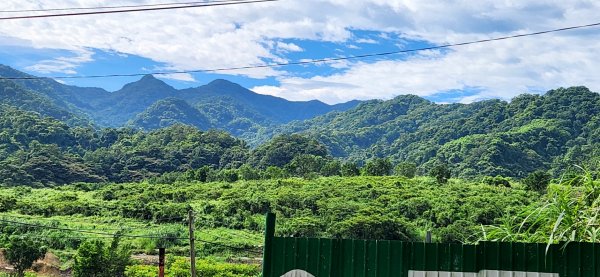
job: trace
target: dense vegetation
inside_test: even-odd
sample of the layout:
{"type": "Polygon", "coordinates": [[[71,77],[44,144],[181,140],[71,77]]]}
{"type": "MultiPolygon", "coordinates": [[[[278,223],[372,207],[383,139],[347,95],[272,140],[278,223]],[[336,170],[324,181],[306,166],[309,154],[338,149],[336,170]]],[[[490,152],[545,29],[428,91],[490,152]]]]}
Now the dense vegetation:
{"type": "MultiPolygon", "coordinates": [[[[64,228],[91,230],[98,232],[114,233],[115,226],[121,226],[126,234],[183,237],[187,237],[186,214],[191,207],[195,212],[199,239],[215,242],[253,251],[260,250],[265,212],[272,211],[278,215],[277,234],[287,236],[422,240],[425,230],[432,230],[437,241],[476,241],[482,225],[492,224],[506,214],[514,214],[538,196],[537,192],[528,191],[516,183],[511,183],[513,188],[478,183],[465,183],[455,179],[442,186],[432,178],[425,177],[410,179],[403,177],[331,177],[306,180],[297,178],[227,183],[178,182],[167,185],[144,182],[138,183],[96,185],[90,184],[67,185],[55,189],[1,188],[0,219],[64,228]]],[[[96,239],[96,235],[0,222],[0,246],[13,234],[28,235],[42,239],[54,251],[62,254],[65,259],[71,259],[78,248],[86,241],[85,236],[96,239]]],[[[198,242],[199,257],[215,256],[220,257],[258,255],[221,246],[198,242]]],[[[148,238],[122,238],[134,253],[154,253],[160,241],[148,238]]],[[[169,243],[169,252],[185,256],[187,249],[187,240],[176,240],[169,243]]]]}
{"type": "MultiPolygon", "coordinates": [[[[280,134],[300,133],[324,144],[330,156],[363,165],[369,160],[378,157],[389,158],[393,165],[404,162],[417,164],[418,174],[425,174],[440,164],[450,164],[452,176],[468,178],[476,176],[509,176],[523,178],[535,170],[549,171],[554,177],[576,164],[595,164],[600,154],[600,95],[583,87],[562,88],[550,91],[544,95],[521,95],[508,102],[493,100],[464,104],[436,104],[414,95],[403,95],[387,101],[374,100],[362,103],[354,102],[329,106],[317,101],[291,102],[278,98],[254,93],[240,86],[224,80],[216,80],[202,87],[178,90],[151,76],[145,76],[139,81],[125,85],[121,90],[111,93],[98,89],[66,86],[49,79],[21,80],[4,80],[0,82],[0,102],[25,111],[34,111],[43,116],[49,116],[71,126],[124,126],[133,129],[153,130],[182,123],[204,130],[213,129],[223,130],[245,141],[251,147],[258,147],[280,134]]],[[[132,169],[134,176],[109,176],[104,180],[127,181],[155,175],[164,171],[148,168],[148,174],[132,169]]],[[[28,75],[0,65],[0,75],[24,77],[28,75]]],[[[90,145],[91,151],[95,151],[98,146],[90,145]]],[[[120,130],[116,132],[134,133],[138,132],[120,130]]],[[[242,160],[235,164],[240,165],[248,161],[242,160]]],[[[250,164],[256,165],[256,161],[250,160],[250,164]]],[[[106,174],[94,172],[101,177],[106,174]]],[[[84,153],[74,151],[82,157],[84,153]]]]}
{"type": "Polygon", "coordinates": [[[36,114],[27,112],[5,106],[0,111],[0,182],[6,185],[46,186],[56,184],[66,184],[74,182],[131,181],[158,175],[166,172],[179,171],[206,166],[217,168],[237,167],[245,160],[249,150],[245,143],[225,133],[217,131],[200,132],[197,128],[178,125],[148,133],[126,129],[105,129],[98,131],[91,128],[72,127],[50,118],[43,118],[36,114]]]}
{"type": "MultiPolygon", "coordinates": [[[[122,234],[140,236],[136,238],[122,237],[123,243],[134,253],[156,253],[156,246],[166,244],[170,254],[186,255],[188,248],[187,240],[166,241],[143,236],[186,238],[187,234],[186,217],[188,209],[195,210],[199,257],[222,261],[227,258],[260,256],[265,211],[274,211],[278,217],[276,234],[283,236],[330,237],[421,241],[426,230],[432,230],[434,241],[472,243],[482,240],[526,241],[548,243],[573,240],[596,242],[600,241],[597,214],[600,197],[600,184],[596,172],[586,171],[551,182],[547,187],[531,187],[507,178],[487,177],[475,182],[453,179],[444,184],[431,177],[410,178],[391,176],[323,177],[312,180],[297,178],[228,182],[176,182],[170,185],[149,182],[116,184],[75,184],[52,189],[8,188],[0,189],[0,247],[6,247],[14,235],[29,236],[40,240],[66,261],[76,258],[82,247],[94,247],[108,250],[109,241],[90,246],[89,239],[97,239],[98,235],[73,232],[64,229],[92,230],[96,232],[115,233],[115,226],[121,226],[122,234]],[[5,220],[27,223],[31,225],[19,225],[5,220]],[[35,226],[56,226],[59,230],[35,226]]],[[[239,276],[255,276],[256,268],[233,268],[206,260],[208,268],[241,272],[239,276]]],[[[130,276],[150,276],[155,268],[143,265],[127,266],[130,276]]],[[[185,272],[185,260],[169,257],[176,265],[172,270],[185,272]]]]}
{"type": "MultiPolygon", "coordinates": [[[[570,166],[591,161],[600,157],[599,123],[600,119],[600,95],[583,87],[553,90],[543,95],[521,95],[508,102],[493,100],[464,104],[436,104],[416,96],[406,95],[387,101],[370,101],[346,112],[332,113],[309,120],[293,122],[276,129],[273,133],[305,133],[325,144],[333,156],[359,162],[375,157],[388,157],[395,162],[409,161],[418,164],[422,174],[441,163],[453,164],[455,176],[468,177],[479,175],[524,177],[535,170],[551,170],[555,176],[570,166]]],[[[265,139],[270,137],[271,133],[264,135],[265,139]]]]}
{"type": "MultiPolygon", "coordinates": [[[[268,210],[278,214],[277,235],[422,241],[425,231],[432,230],[434,241],[475,243],[481,239],[551,243],[570,240],[599,242],[598,209],[600,205],[600,95],[582,87],[553,90],[544,95],[521,95],[509,102],[494,100],[465,104],[435,104],[414,95],[400,96],[390,100],[329,106],[319,102],[289,102],[278,98],[258,95],[222,79],[198,88],[177,90],[149,75],[112,94],[100,89],[69,87],[48,79],[0,81],[0,248],[20,274],[47,250],[57,254],[76,276],[155,276],[155,267],[130,261],[130,254],[154,254],[160,245],[169,249],[168,277],[187,276],[187,214],[191,209],[196,215],[199,263],[198,272],[204,276],[258,276],[258,265],[235,265],[223,263],[242,256],[251,259],[260,256],[264,216],[268,210]],[[103,128],[99,126],[127,126],[123,128],[103,128]]],[[[0,66],[0,75],[27,77],[24,73],[0,66]]]]}

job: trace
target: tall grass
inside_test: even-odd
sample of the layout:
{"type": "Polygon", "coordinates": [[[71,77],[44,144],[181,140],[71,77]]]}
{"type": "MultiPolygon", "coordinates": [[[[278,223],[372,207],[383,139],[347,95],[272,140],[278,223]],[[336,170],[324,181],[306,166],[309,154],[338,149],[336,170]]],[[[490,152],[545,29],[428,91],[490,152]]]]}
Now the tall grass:
{"type": "Polygon", "coordinates": [[[561,179],[556,183],[549,186],[545,195],[541,195],[542,199],[540,203],[529,206],[519,214],[511,216],[504,217],[499,225],[483,227],[482,238],[488,240],[532,242],[540,242],[550,244],[561,242],[577,241],[586,242],[600,242],[600,222],[598,216],[600,212],[600,182],[592,172],[580,167],[578,173],[561,179]]]}

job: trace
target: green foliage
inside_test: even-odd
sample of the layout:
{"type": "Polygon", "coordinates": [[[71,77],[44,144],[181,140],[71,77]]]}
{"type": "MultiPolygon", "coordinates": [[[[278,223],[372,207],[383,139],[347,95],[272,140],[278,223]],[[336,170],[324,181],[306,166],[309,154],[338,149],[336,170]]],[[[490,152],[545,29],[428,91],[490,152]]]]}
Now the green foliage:
{"type": "Polygon", "coordinates": [[[336,160],[332,160],[327,162],[321,167],[320,173],[321,175],[326,177],[333,176],[341,176],[342,174],[342,165],[340,161],[336,160]]]}
{"type": "Polygon", "coordinates": [[[482,183],[489,185],[496,186],[498,186],[511,187],[510,180],[510,179],[505,177],[499,176],[492,177],[490,176],[486,176],[482,179],[482,183]]]}
{"type": "MultiPolygon", "coordinates": [[[[216,277],[246,277],[259,276],[260,274],[259,268],[257,265],[245,264],[231,264],[206,260],[196,260],[196,266],[197,276],[216,277]]],[[[165,270],[166,277],[185,277],[190,276],[190,260],[181,257],[177,257],[174,261],[169,261],[165,270]]],[[[125,275],[127,277],[155,277],[157,273],[156,266],[138,265],[128,266],[125,275]]]]}
{"type": "MultiPolygon", "coordinates": [[[[434,178],[424,177],[408,178],[396,176],[373,177],[369,176],[352,177],[322,177],[309,180],[296,178],[241,181],[230,183],[175,182],[171,184],[142,183],[109,184],[86,190],[78,189],[83,186],[69,186],[53,189],[32,189],[28,191],[12,188],[0,189],[0,194],[14,197],[17,201],[11,212],[16,212],[49,217],[63,215],[59,221],[96,222],[98,217],[107,218],[105,228],[130,224],[119,223],[127,219],[141,222],[133,228],[145,228],[146,224],[156,223],[161,225],[148,227],[147,232],[154,236],[185,237],[187,233],[185,219],[189,206],[193,208],[203,231],[204,239],[247,248],[260,244],[264,215],[268,210],[278,214],[278,234],[294,236],[388,238],[408,240],[421,239],[417,234],[423,234],[424,230],[431,229],[438,240],[457,240],[476,236],[481,224],[490,225],[505,214],[509,214],[536,200],[537,193],[523,190],[518,186],[509,188],[453,179],[447,185],[439,186],[434,178]],[[85,210],[94,211],[92,217],[78,215],[81,211],[73,207],[81,207],[85,210]],[[254,238],[248,241],[247,232],[254,238]],[[233,233],[244,231],[244,236],[233,233]]],[[[53,233],[56,248],[61,249],[78,246],[81,241],[53,233]]],[[[135,251],[150,252],[160,243],[156,240],[134,240],[135,251]]],[[[231,249],[208,245],[199,250],[206,255],[229,253],[231,249]]],[[[0,233],[33,232],[27,229],[18,229],[0,225],[0,233]]],[[[174,241],[171,248],[180,249],[182,254],[186,252],[186,241],[174,241]]],[[[98,228],[93,225],[88,225],[83,228],[98,228]]]]}
{"type": "MultiPolygon", "coordinates": [[[[451,165],[455,176],[469,178],[479,176],[502,176],[523,178],[535,170],[552,170],[555,177],[574,164],[587,164],[599,155],[600,95],[583,87],[553,89],[544,95],[521,95],[509,102],[490,100],[466,104],[436,104],[414,95],[403,95],[387,101],[370,101],[362,103],[354,109],[338,113],[332,113],[301,122],[292,122],[273,130],[275,135],[282,133],[300,133],[319,140],[326,145],[332,156],[354,161],[365,161],[370,157],[387,157],[393,162],[414,161],[424,173],[432,169],[440,159],[446,161],[451,165]]],[[[271,133],[265,133],[263,140],[269,140],[271,133]]]]}
{"type": "Polygon", "coordinates": [[[251,159],[253,164],[261,168],[265,168],[269,166],[273,166],[282,167],[290,163],[295,157],[303,154],[323,157],[327,156],[327,151],[324,145],[313,139],[298,135],[282,135],[274,138],[270,141],[258,147],[253,153],[251,159]]]}
{"type": "Polygon", "coordinates": [[[527,188],[531,190],[540,192],[544,192],[549,184],[552,178],[552,176],[548,173],[544,171],[540,170],[539,170],[529,174],[523,181],[523,183],[527,188]]]}
{"type": "Polygon", "coordinates": [[[43,258],[46,253],[46,248],[43,244],[28,236],[22,236],[14,235],[8,238],[8,243],[4,252],[5,258],[14,268],[18,276],[21,277],[25,276],[25,270],[31,267],[36,260],[43,258]]]}
{"type": "Polygon", "coordinates": [[[394,169],[394,174],[399,176],[403,176],[409,178],[414,178],[416,175],[417,171],[417,167],[415,163],[407,162],[400,162],[394,169]]]}
{"type": "Polygon", "coordinates": [[[432,168],[429,174],[432,178],[433,176],[439,184],[446,184],[450,178],[451,176],[451,172],[446,163],[441,163],[432,168]]]}
{"type": "Polygon", "coordinates": [[[390,160],[389,159],[379,158],[375,158],[368,161],[363,169],[363,175],[370,176],[386,176],[391,174],[392,168],[392,164],[390,160]]]}
{"type": "Polygon", "coordinates": [[[289,173],[294,176],[307,177],[311,174],[316,174],[320,173],[322,168],[326,165],[326,159],[320,156],[313,155],[307,154],[302,154],[293,158],[291,162],[285,166],[289,173]]]}
{"type": "Polygon", "coordinates": [[[498,224],[485,227],[484,239],[545,243],[549,244],[563,242],[575,241],[600,243],[600,231],[598,215],[598,208],[600,204],[600,182],[591,171],[583,170],[576,175],[564,180],[559,184],[553,184],[548,187],[547,191],[540,201],[532,204],[504,217],[498,224]]]}
{"type": "Polygon", "coordinates": [[[125,248],[119,246],[120,239],[116,235],[108,247],[102,240],[90,240],[86,241],[77,249],[77,253],[74,259],[73,272],[75,277],[81,276],[98,277],[115,277],[124,276],[126,267],[130,264],[130,257],[131,253],[125,248]]]}
{"type": "Polygon", "coordinates": [[[352,162],[346,162],[342,164],[341,169],[341,176],[346,177],[360,176],[360,170],[357,164],[352,162]]]}
{"type": "Polygon", "coordinates": [[[204,131],[213,127],[207,116],[196,109],[183,100],[175,98],[165,98],[167,99],[160,100],[153,104],[143,112],[138,114],[129,124],[132,126],[148,130],[158,129],[177,124],[183,124],[193,126],[204,131]]]}

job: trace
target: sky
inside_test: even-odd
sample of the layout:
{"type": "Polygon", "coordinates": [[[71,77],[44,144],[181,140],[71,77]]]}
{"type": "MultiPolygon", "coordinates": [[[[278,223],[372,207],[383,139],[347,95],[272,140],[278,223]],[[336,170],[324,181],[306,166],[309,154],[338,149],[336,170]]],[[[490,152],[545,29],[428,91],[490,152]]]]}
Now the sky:
{"type": "MultiPolygon", "coordinates": [[[[340,57],[418,48],[533,32],[599,22],[600,1],[590,0],[527,0],[429,1],[407,0],[281,0],[276,2],[144,12],[36,19],[3,20],[0,25],[0,63],[37,76],[103,75],[224,68],[340,57]]],[[[495,98],[508,100],[522,93],[541,93],[554,88],[584,85],[594,91],[600,91],[600,26],[590,28],[494,42],[380,57],[303,65],[206,73],[164,75],[156,76],[177,88],[197,87],[218,78],[230,80],[259,93],[300,101],[317,99],[330,104],[339,103],[355,99],[389,99],[402,94],[418,95],[439,103],[470,102],[495,98]]],[[[0,4],[0,17],[39,13],[10,13],[15,10],[167,3],[178,0],[104,0],[2,0],[0,4]]],[[[91,79],[62,79],[58,81],[71,85],[102,87],[112,92],[141,77],[120,77],[91,79]]]]}

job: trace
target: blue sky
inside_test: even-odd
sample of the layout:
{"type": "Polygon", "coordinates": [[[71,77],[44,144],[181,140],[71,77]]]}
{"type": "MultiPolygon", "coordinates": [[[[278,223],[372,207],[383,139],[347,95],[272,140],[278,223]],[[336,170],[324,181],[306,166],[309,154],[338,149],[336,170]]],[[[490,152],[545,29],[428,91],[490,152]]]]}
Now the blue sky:
{"type": "MultiPolygon", "coordinates": [[[[495,1],[437,1],[380,0],[310,0],[304,1],[282,0],[278,2],[214,8],[78,17],[4,21],[0,28],[0,63],[37,76],[60,76],[122,74],[222,68],[348,56],[417,48],[593,23],[600,4],[588,1],[570,1],[563,3],[548,1],[522,1],[518,3],[495,1]]],[[[337,103],[357,99],[388,99],[401,94],[415,94],[440,103],[469,102],[493,98],[509,100],[520,93],[539,93],[561,86],[585,85],[594,90],[600,89],[600,83],[596,77],[600,61],[600,28],[590,29],[432,51],[330,63],[213,73],[180,74],[169,76],[157,76],[176,88],[200,86],[218,78],[230,80],[260,93],[273,95],[292,100],[319,100],[329,103],[337,103]]],[[[107,1],[59,0],[42,4],[38,1],[7,0],[0,3],[0,11],[36,8],[78,7],[102,6],[114,2],[107,1]]],[[[80,86],[95,86],[114,91],[140,77],[64,79],[65,83],[80,86]]],[[[131,0],[122,4],[163,3],[156,0],[131,0]]]]}

